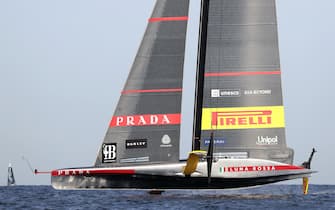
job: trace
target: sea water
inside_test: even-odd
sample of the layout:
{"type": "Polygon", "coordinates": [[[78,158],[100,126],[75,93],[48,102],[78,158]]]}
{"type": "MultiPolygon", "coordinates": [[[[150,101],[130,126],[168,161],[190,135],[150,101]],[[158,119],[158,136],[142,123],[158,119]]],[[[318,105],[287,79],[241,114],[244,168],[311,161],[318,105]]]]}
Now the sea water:
{"type": "Polygon", "coordinates": [[[335,209],[335,185],[310,185],[309,195],[303,195],[301,186],[293,185],[269,185],[266,186],[248,189],[230,190],[170,190],[166,191],[160,195],[150,195],[146,190],[71,190],[61,191],[55,190],[50,186],[26,186],[0,187],[0,209],[134,209],[138,210],[143,209],[216,209],[236,210],[257,209],[263,210],[274,209],[291,210],[324,209],[326,210],[335,209]]]}

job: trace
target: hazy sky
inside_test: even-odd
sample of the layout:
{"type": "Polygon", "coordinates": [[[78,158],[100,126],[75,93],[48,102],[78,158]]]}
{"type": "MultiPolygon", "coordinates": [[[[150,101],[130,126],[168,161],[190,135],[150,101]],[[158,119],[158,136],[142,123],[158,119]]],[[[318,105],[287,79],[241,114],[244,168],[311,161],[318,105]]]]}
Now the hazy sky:
{"type": "MultiPolygon", "coordinates": [[[[142,37],[155,0],[90,1],[86,0],[0,0],[0,185],[6,185],[8,162],[13,163],[17,184],[50,184],[50,176],[33,176],[22,157],[28,158],[35,169],[46,170],[67,167],[92,166],[100,146],[142,37]]],[[[312,167],[320,173],[313,175],[311,182],[317,184],[334,184],[335,166],[334,136],[332,131],[335,130],[335,84],[334,53],[335,47],[334,0],[279,0],[277,4],[284,101],[286,113],[287,141],[288,145],[295,150],[295,163],[299,164],[307,159],[312,147],[316,147],[318,151],[315,157],[312,167]]],[[[190,22],[188,34],[185,73],[183,115],[182,148],[182,157],[186,157],[190,147],[191,135],[194,77],[196,57],[200,0],[191,0],[190,22]]]]}

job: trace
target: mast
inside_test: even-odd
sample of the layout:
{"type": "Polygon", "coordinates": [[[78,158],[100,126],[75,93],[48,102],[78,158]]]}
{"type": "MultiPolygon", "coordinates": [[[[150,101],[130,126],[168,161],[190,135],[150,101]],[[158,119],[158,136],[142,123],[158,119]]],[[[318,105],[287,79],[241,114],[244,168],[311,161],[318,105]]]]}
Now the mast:
{"type": "Polygon", "coordinates": [[[193,133],[192,150],[200,150],[201,130],[202,114],[203,98],[204,82],[205,64],[206,58],[207,38],[208,18],[209,12],[209,8],[210,0],[202,0],[201,7],[200,21],[199,36],[198,53],[197,70],[196,78],[195,99],[194,118],[193,133]]]}

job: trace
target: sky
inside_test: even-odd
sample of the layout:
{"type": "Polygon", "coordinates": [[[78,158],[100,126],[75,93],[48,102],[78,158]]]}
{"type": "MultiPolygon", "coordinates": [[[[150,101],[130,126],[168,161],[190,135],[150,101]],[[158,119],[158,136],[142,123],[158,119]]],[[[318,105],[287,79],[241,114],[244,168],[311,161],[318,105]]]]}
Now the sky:
{"type": "MultiPolygon", "coordinates": [[[[154,4],[154,0],[137,1],[131,0],[114,1],[64,0],[0,0],[0,185],[6,185],[8,163],[12,163],[17,183],[21,185],[50,185],[50,176],[44,175],[34,176],[30,170],[26,160],[30,162],[33,168],[46,171],[59,168],[89,166],[93,165],[139,45],[154,4]]],[[[335,160],[333,128],[335,130],[335,71],[334,67],[335,31],[334,22],[335,0],[279,0],[277,4],[277,8],[283,91],[286,116],[286,137],[288,146],[295,150],[295,164],[299,164],[307,159],[313,147],[318,150],[311,168],[320,171],[311,178],[312,184],[334,184],[335,168],[332,160],[335,160]]],[[[196,62],[200,0],[191,0],[190,17],[185,65],[183,117],[184,124],[182,128],[181,157],[186,157],[191,148],[192,119],[193,109],[194,82],[196,62]]]]}

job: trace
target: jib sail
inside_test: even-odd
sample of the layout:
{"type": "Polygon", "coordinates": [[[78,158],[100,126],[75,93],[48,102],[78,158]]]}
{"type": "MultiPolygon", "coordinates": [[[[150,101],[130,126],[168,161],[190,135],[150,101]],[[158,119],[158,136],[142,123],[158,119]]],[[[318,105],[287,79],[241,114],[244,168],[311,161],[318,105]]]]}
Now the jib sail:
{"type": "Polygon", "coordinates": [[[141,44],[111,121],[106,135],[97,157],[96,166],[105,166],[109,165],[118,166],[140,164],[146,164],[150,162],[177,162],[179,159],[179,146],[181,115],[182,85],[186,32],[188,18],[189,0],[158,0],[151,17],[148,21],[148,25],[141,44]]]}
{"type": "Polygon", "coordinates": [[[275,0],[202,0],[202,10],[197,75],[194,138],[193,149],[207,149],[211,132],[215,133],[215,152],[217,156],[236,158],[242,158],[247,157],[274,160],[281,162],[292,163],[294,151],[286,147],[285,132],[284,111],[282,98],[281,75],[279,56],[275,0]]]}

